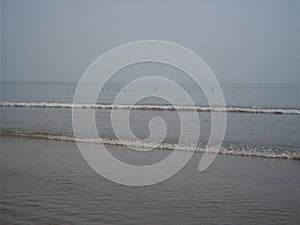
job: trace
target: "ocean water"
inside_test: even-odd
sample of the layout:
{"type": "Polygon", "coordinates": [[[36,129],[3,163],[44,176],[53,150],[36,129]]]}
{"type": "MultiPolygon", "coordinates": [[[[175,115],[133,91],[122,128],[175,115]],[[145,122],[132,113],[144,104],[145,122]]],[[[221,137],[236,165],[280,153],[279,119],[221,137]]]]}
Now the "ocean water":
{"type": "MultiPolygon", "coordinates": [[[[172,106],[162,99],[148,97],[132,107],[129,100],[132,94],[139,94],[146,90],[156,93],[160,91],[170,92],[175,90],[165,90],[158,84],[146,84],[136,89],[121,90],[124,83],[117,82],[106,85],[100,93],[97,103],[88,102],[74,105],[72,102],[76,87],[76,83],[32,83],[10,82],[1,84],[1,99],[0,103],[1,123],[1,224],[196,224],[298,224],[299,219],[300,160],[300,85],[244,84],[221,84],[226,102],[226,108],[213,107],[209,108],[204,96],[196,85],[189,83],[181,84],[194,101],[195,105],[181,105],[172,106]],[[182,113],[188,118],[190,114],[196,112],[199,118],[200,133],[196,151],[190,162],[177,175],[162,183],[146,187],[129,187],[113,183],[95,173],[86,163],[81,156],[75,141],[83,142],[87,145],[105,144],[113,155],[123,161],[136,165],[146,165],[160,160],[175,150],[189,151],[189,143],[178,147],[181,125],[178,111],[182,113]],[[224,140],[219,154],[208,170],[202,173],[196,170],[210,134],[212,113],[227,113],[227,124],[224,140]],[[146,149],[156,147],[154,151],[142,152],[132,151],[123,146],[116,136],[111,123],[111,109],[118,109],[121,113],[130,111],[129,118],[131,131],[141,140],[133,140],[125,133],[121,133],[121,141],[127,145],[146,149]],[[80,121],[89,121],[87,112],[94,111],[98,135],[86,131],[75,138],[72,125],[72,106],[83,112],[80,121]],[[160,128],[153,127],[149,130],[149,123],[155,116],[163,119],[167,128],[165,139],[157,146],[157,139],[147,140],[151,132],[158,133],[160,128]],[[123,95],[128,95],[128,101],[117,105],[113,103],[114,98],[121,91],[123,95]]],[[[207,90],[212,90],[207,83],[207,90]]]]}
{"type": "MultiPolygon", "coordinates": [[[[125,83],[117,82],[108,83],[99,94],[98,102],[94,104],[88,102],[84,104],[72,104],[76,87],[76,83],[2,83],[0,108],[1,112],[1,135],[23,136],[39,138],[60,139],[64,138],[69,140],[73,138],[72,117],[72,106],[82,110],[82,121],[88,120],[86,112],[90,110],[95,110],[95,120],[98,130],[98,137],[90,133],[82,133],[79,139],[84,142],[100,142],[108,144],[118,144],[116,136],[111,124],[111,108],[130,112],[129,123],[133,132],[141,141],[133,141],[125,133],[121,135],[122,141],[131,145],[152,147],[157,144],[155,139],[145,144],[143,140],[150,136],[149,123],[153,117],[161,117],[167,125],[167,132],[160,149],[174,149],[180,135],[180,119],[178,114],[179,110],[188,118],[190,114],[196,111],[199,117],[200,134],[197,151],[203,151],[203,146],[207,145],[211,127],[211,112],[222,113],[227,112],[227,127],[221,153],[234,155],[257,156],[273,158],[300,159],[300,136],[299,132],[300,118],[300,85],[234,84],[223,84],[222,86],[227,108],[209,107],[200,89],[192,83],[184,83],[180,84],[193,98],[195,105],[169,105],[166,101],[155,98],[145,98],[136,105],[132,105],[125,101],[117,105],[113,103],[115,96],[120,92],[126,96],[138,94],[147,89],[156,92],[162,89],[166,92],[175,91],[166,89],[158,84],[147,84],[132,90],[121,90],[125,83]]],[[[188,150],[188,143],[184,148],[188,150]]],[[[154,127],[154,132],[158,132],[154,127]]],[[[191,130],[187,132],[195,132],[191,130]]]]}

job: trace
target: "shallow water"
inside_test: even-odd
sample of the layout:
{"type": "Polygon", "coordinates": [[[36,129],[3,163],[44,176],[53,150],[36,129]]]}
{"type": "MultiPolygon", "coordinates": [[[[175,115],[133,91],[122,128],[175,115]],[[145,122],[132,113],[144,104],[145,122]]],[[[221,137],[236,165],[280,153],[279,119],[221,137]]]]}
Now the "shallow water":
{"type": "MultiPolygon", "coordinates": [[[[226,131],[223,143],[223,153],[242,155],[250,155],[296,159],[300,159],[300,142],[299,133],[300,115],[292,115],[262,114],[233,113],[228,113],[226,131]]],[[[43,133],[43,138],[58,136],[56,139],[73,137],[72,116],[72,110],[67,108],[11,107],[0,107],[0,111],[2,116],[1,123],[1,133],[14,136],[30,136],[35,137],[43,133]]],[[[180,136],[180,120],[176,111],[151,111],[131,110],[129,119],[132,132],[142,140],[134,143],[126,133],[121,131],[119,137],[125,142],[137,145],[150,135],[150,131],[148,125],[150,120],[155,117],[163,118],[168,128],[163,143],[167,145],[177,143],[180,136]]],[[[111,111],[107,109],[97,109],[95,112],[96,123],[99,137],[105,139],[103,143],[111,143],[117,139],[111,123],[111,111]]],[[[199,112],[200,132],[198,145],[201,152],[201,146],[207,143],[211,127],[211,118],[209,112],[199,112]]],[[[99,138],[87,130],[86,132],[80,134],[80,139],[84,139],[99,138]]],[[[81,121],[88,121],[90,117],[86,116],[86,112],[92,109],[82,109],[81,121]]],[[[155,145],[157,140],[147,141],[149,146],[155,145]]],[[[158,132],[159,127],[152,127],[152,132],[158,132]]],[[[195,130],[192,129],[187,131],[191,136],[195,130]]],[[[191,112],[183,112],[188,118],[191,112]]],[[[185,147],[189,149],[188,142],[185,147]]]]}
{"type": "MultiPolygon", "coordinates": [[[[75,143],[60,141],[50,141],[22,138],[1,137],[1,198],[2,224],[147,224],[298,224],[300,203],[299,193],[300,183],[300,177],[299,173],[300,165],[298,161],[274,160],[260,158],[244,157],[218,156],[212,165],[206,171],[201,173],[197,171],[201,153],[195,154],[187,165],[181,171],[171,178],[159,184],[143,187],[132,187],[115,184],[98,175],[86,164],[77,148],[75,143]]],[[[122,147],[110,146],[110,152],[123,161],[147,163],[159,160],[167,155],[167,151],[152,151],[147,161],[134,151],[127,150],[122,147]]]]}

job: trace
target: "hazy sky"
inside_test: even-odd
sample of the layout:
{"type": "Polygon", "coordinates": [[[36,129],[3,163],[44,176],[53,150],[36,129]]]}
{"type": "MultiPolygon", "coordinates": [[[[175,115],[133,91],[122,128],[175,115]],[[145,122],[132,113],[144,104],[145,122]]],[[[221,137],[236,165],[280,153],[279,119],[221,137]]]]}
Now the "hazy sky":
{"type": "Polygon", "coordinates": [[[160,0],[140,1],[62,0],[3,0],[1,8],[1,48],[1,76],[3,80],[20,81],[78,81],[85,70],[92,61],[108,50],[121,44],[144,39],[156,39],[174,42],[187,47],[194,51],[206,61],[221,82],[264,83],[300,83],[300,1],[277,0],[214,1],[210,0],[180,1],[175,0],[165,1],[160,0]]]}

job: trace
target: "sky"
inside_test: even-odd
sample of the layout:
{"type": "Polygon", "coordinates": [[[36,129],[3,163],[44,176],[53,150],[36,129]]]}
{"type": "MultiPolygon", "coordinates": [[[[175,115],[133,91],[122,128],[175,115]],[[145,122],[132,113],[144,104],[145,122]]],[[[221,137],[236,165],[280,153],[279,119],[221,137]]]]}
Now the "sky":
{"type": "MultiPolygon", "coordinates": [[[[127,0],[121,1],[111,0],[1,0],[1,81],[35,81],[78,82],[80,78],[89,65],[98,57],[110,49],[129,42],[141,40],[161,40],[173,42],[189,48],[200,56],[210,67],[220,82],[227,83],[264,83],[287,84],[300,84],[300,1],[294,0],[225,0],[204,0],[185,1],[173,0],[153,0],[149,1],[139,0],[127,0]]],[[[126,78],[131,78],[129,73],[126,78]]]]}

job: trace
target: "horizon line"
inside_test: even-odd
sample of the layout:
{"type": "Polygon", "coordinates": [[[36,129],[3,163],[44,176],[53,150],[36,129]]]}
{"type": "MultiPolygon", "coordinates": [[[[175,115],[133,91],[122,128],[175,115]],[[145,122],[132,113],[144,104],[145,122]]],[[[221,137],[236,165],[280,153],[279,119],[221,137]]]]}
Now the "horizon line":
{"type": "MultiPolygon", "coordinates": [[[[24,80],[1,80],[0,83],[65,83],[63,84],[69,83],[67,84],[75,83],[79,83],[79,81],[42,81],[24,80]]],[[[248,85],[252,84],[253,85],[300,85],[300,83],[275,83],[259,82],[255,83],[257,82],[218,82],[221,84],[235,84],[248,85]]],[[[193,82],[187,81],[176,81],[174,82],[183,83],[191,83],[193,82]]],[[[124,80],[122,81],[110,81],[113,82],[128,82],[124,80]]]]}

